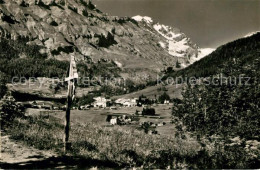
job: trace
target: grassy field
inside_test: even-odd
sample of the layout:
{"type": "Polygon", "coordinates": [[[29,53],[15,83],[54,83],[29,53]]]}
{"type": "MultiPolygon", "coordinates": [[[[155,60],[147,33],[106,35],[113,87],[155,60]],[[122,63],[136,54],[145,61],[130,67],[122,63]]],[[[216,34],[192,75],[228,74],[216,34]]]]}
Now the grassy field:
{"type": "MultiPolygon", "coordinates": [[[[83,123],[85,124],[75,123],[72,120],[71,129],[70,141],[72,144],[72,149],[68,152],[67,156],[73,156],[73,158],[79,157],[82,158],[102,161],[112,163],[109,165],[116,167],[135,167],[158,168],[164,168],[168,167],[183,168],[191,166],[187,162],[190,158],[195,159],[201,148],[199,144],[190,138],[190,140],[172,137],[162,137],[159,135],[148,135],[138,130],[121,128],[120,126],[110,127],[106,127],[91,123],[83,123]]],[[[52,117],[31,116],[24,119],[16,119],[12,126],[7,129],[7,133],[11,134],[11,138],[17,140],[24,142],[26,145],[35,147],[39,149],[55,151],[62,156],[63,154],[62,148],[63,130],[63,122],[60,118],[52,117]]],[[[99,167],[106,167],[106,165],[99,164],[99,167]]]]}

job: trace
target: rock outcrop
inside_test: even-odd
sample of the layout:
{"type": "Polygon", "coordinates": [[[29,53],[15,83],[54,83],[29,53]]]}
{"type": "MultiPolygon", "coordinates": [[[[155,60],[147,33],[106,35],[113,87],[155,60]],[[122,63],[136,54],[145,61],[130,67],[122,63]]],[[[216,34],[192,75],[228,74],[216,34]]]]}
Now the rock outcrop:
{"type": "Polygon", "coordinates": [[[178,61],[184,67],[190,64],[190,59],[198,57],[199,50],[197,46],[184,34],[177,29],[158,24],[154,24],[150,18],[134,17],[135,18],[126,17],[108,16],[97,9],[92,3],[85,0],[1,0],[0,7],[0,36],[13,39],[24,38],[28,39],[28,44],[43,46],[49,58],[55,58],[61,60],[69,60],[69,57],[73,52],[79,62],[91,57],[91,61],[96,62],[101,59],[105,59],[113,61],[119,64],[124,76],[129,76],[133,73],[145,74],[154,76],[163,69],[167,67],[171,67],[175,68],[178,61]]]}

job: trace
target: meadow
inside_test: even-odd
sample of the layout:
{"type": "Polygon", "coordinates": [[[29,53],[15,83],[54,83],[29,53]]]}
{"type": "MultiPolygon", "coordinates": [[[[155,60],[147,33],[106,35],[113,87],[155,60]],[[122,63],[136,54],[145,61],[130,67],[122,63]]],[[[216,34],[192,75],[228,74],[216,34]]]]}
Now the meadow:
{"type": "MultiPolygon", "coordinates": [[[[135,167],[158,168],[165,168],[169,166],[173,168],[186,168],[192,166],[188,163],[191,157],[195,159],[201,148],[199,143],[193,140],[184,140],[180,138],[144,134],[144,132],[132,129],[126,129],[119,126],[111,127],[106,127],[91,123],[87,123],[81,124],[72,122],[71,126],[70,141],[72,145],[70,150],[68,151],[67,156],[77,157],[102,161],[107,162],[112,162],[111,166],[120,167],[135,167]]],[[[63,121],[57,117],[30,116],[24,119],[17,118],[14,122],[12,126],[7,129],[7,133],[11,134],[12,139],[22,141],[28,146],[32,146],[38,149],[56,151],[60,156],[64,155],[63,150],[63,145],[62,141],[63,137],[63,121]]],[[[101,167],[106,165],[100,165],[101,167]]]]}

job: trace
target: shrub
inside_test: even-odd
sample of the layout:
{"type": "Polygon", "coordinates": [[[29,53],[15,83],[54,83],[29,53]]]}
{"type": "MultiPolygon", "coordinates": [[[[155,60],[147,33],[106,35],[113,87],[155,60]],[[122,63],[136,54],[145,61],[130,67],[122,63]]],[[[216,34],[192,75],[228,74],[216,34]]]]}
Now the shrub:
{"type": "Polygon", "coordinates": [[[2,20],[9,23],[10,24],[15,24],[16,21],[13,19],[11,19],[13,18],[7,15],[3,15],[2,18],[2,20]]]}
{"type": "Polygon", "coordinates": [[[8,125],[17,117],[22,117],[24,115],[23,111],[24,113],[24,108],[21,108],[23,107],[17,105],[12,101],[2,100],[0,104],[1,105],[0,109],[1,119],[1,123],[2,127],[4,127],[8,125]]]}
{"type": "Polygon", "coordinates": [[[111,118],[112,120],[112,115],[108,115],[106,119],[106,122],[110,122],[111,118]]]}
{"type": "Polygon", "coordinates": [[[53,21],[49,24],[53,26],[58,26],[58,23],[54,21],[53,21]]]}
{"type": "Polygon", "coordinates": [[[161,104],[163,104],[165,100],[169,100],[168,101],[170,100],[170,96],[165,92],[160,96],[159,95],[159,99],[158,99],[161,104]]]}
{"type": "Polygon", "coordinates": [[[156,113],[154,108],[144,108],[142,112],[142,115],[155,115],[155,113],[156,113]]]}
{"type": "Polygon", "coordinates": [[[68,8],[76,13],[78,13],[78,12],[77,8],[69,6],[68,7],[68,8]]]}
{"type": "Polygon", "coordinates": [[[86,9],[84,9],[82,14],[87,17],[88,17],[88,13],[86,9]]]}
{"type": "Polygon", "coordinates": [[[176,63],[176,68],[181,68],[181,65],[178,60],[176,63]]]}
{"type": "Polygon", "coordinates": [[[42,2],[42,0],[38,0],[40,1],[35,5],[37,5],[46,9],[50,10],[50,7],[42,2]]]}
{"type": "Polygon", "coordinates": [[[7,80],[6,79],[6,75],[4,73],[0,72],[0,99],[4,96],[7,90],[6,84],[7,80]]]}
{"type": "Polygon", "coordinates": [[[80,0],[81,4],[85,6],[86,8],[88,6],[87,2],[84,0],[80,0]]]}
{"type": "Polygon", "coordinates": [[[25,7],[29,7],[29,4],[27,3],[23,0],[20,5],[20,6],[25,7]]]}
{"type": "Polygon", "coordinates": [[[63,6],[65,6],[65,0],[60,0],[59,4],[63,6]]]}
{"type": "Polygon", "coordinates": [[[88,7],[88,8],[92,10],[96,8],[95,5],[90,1],[92,0],[89,0],[88,7]]]}
{"type": "Polygon", "coordinates": [[[52,50],[51,53],[53,55],[58,55],[62,52],[66,53],[67,54],[72,53],[74,51],[74,47],[72,46],[67,46],[63,47],[58,47],[57,50],[52,50]]]}
{"type": "Polygon", "coordinates": [[[83,106],[84,105],[93,103],[95,100],[94,99],[95,95],[89,94],[87,95],[85,95],[78,99],[78,102],[79,106],[83,106]]]}

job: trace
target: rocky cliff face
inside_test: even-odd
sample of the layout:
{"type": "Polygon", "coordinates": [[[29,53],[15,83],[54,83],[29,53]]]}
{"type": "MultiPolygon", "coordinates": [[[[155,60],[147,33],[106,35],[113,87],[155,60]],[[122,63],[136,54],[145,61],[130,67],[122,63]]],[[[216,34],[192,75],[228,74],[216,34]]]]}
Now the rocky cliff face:
{"type": "Polygon", "coordinates": [[[175,67],[178,62],[184,67],[191,63],[192,58],[197,58],[199,53],[199,48],[184,34],[177,29],[154,23],[149,17],[142,17],[138,16],[133,18],[125,17],[108,16],[100,11],[91,3],[85,0],[0,0],[0,37],[15,39],[22,38],[26,38],[29,44],[39,45],[44,47],[43,53],[47,53],[49,58],[55,58],[61,60],[69,60],[69,57],[73,52],[79,62],[97,62],[103,59],[110,60],[117,64],[117,66],[121,68],[123,77],[131,77],[141,75],[148,75],[153,77],[154,75],[167,67],[175,67]]]}

